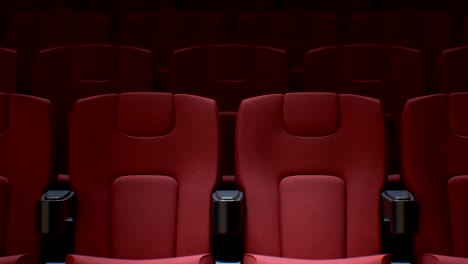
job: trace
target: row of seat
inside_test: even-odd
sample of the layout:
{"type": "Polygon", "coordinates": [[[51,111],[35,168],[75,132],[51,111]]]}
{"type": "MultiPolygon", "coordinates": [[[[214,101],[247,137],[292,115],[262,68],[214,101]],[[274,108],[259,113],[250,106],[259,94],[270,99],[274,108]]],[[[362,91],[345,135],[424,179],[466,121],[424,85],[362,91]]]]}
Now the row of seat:
{"type": "MultiPolygon", "coordinates": [[[[59,142],[59,157],[58,172],[67,173],[67,141],[68,117],[75,102],[80,98],[107,93],[138,92],[155,91],[154,77],[157,70],[159,78],[162,72],[168,74],[167,86],[159,90],[175,93],[187,93],[215,99],[222,113],[224,150],[226,159],[223,170],[226,175],[234,175],[233,154],[234,130],[239,103],[246,98],[269,93],[285,93],[290,91],[287,56],[284,51],[266,47],[238,45],[222,45],[191,47],[176,51],[172,56],[168,72],[155,69],[152,53],[142,49],[123,46],[101,45],[85,45],[53,48],[40,51],[36,61],[32,76],[30,94],[51,100],[56,110],[59,142]]],[[[326,47],[313,50],[308,53],[302,71],[303,91],[314,91],[357,94],[382,99],[384,108],[395,128],[389,128],[389,139],[398,146],[397,131],[403,106],[407,100],[425,94],[425,80],[423,63],[420,52],[406,48],[380,45],[351,45],[326,47]]],[[[461,47],[444,51],[440,61],[439,79],[440,83],[439,92],[445,93],[467,91],[468,80],[464,71],[467,66],[468,47],[461,47]]],[[[15,52],[3,49],[0,53],[2,68],[1,91],[11,93],[15,91],[16,75],[14,71],[16,62],[15,52]]],[[[398,150],[391,157],[396,163],[399,159],[398,150]]],[[[398,171],[397,162],[391,170],[398,171]]]]}
{"type": "MultiPolygon", "coordinates": [[[[209,13],[184,11],[164,11],[152,13],[130,15],[122,23],[119,31],[115,35],[111,18],[104,15],[66,11],[20,14],[12,17],[6,25],[3,46],[17,51],[20,58],[20,64],[25,75],[22,79],[29,80],[30,66],[39,50],[65,45],[88,44],[115,44],[133,46],[151,50],[162,72],[167,71],[170,55],[174,50],[190,46],[226,43],[269,46],[286,50],[294,71],[300,72],[307,50],[343,43],[352,44],[375,44],[396,45],[417,49],[422,52],[428,74],[428,84],[432,92],[436,89],[436,68],[437,60],[443,50],[468,43],[468,19],[465,20],[461,34],[455,33],[457,26],[452,17],[443,14],[400,11],[357,15],[351,18],[348,33],[340,37],[339,22],[336,16],[297,10],[253,13],[240,15],[230,31],[223,16],[209,13]]],[[[22,86],[29,87],[27,80],[22,86]]]]}
{"type": "MultiPolygon", "coordinates": [[[[218,182],[220,125],[215,101],[197,96],[160,93],[128,93],[119,95],[102,95],[79,100],[74,108],[70,124],[70,184],[77,198],[71,214],[74,225],[74,254],[66,258],[69,264],[146,263],[213,263],[211,248],[210,197],[218,182]]],[[[245,263],[321,263],[327,259],[330,263],[388,264],[390,259],[382,254],[382,222],[380,194],[386,180],[385,167],[386,153],[384,116],[380,101],[355,95],[324,93],[294,93],[266,95],[245,100],[241,103],[236,131],[236,182],[245,197],[245,263]]],[[[466,230],[467,212],[465,193],[468,189],[467,173],[468,93],[432,95],[409,100],[405,108],[401,132],[404,184],[419,203],[419,232],[414,235],[417,264],[455,263],[468,263],[468,243],[466,230]]],[[[22,95],[1,94],[0,173],[0,257],[1,264],[34,263],[32,256],[39,253],[39,239],[35,232],[35,203],[51,182],[53,153],[53,110],[48,100],[22,95]]],[[[61,202],[59,195],[49,192],[42,201],[61,202]]],[[[240,200],[238,194],[226,196],[224,202],[240,200]]],[[[231,229],[235,218],[222,229],[231,229]]]]}
{"type": "Polygon", "coordinates": [[[355,10],[361,11],[366,10],[375,10],[393,8],[411,8],[437,10],[446,10],[455,12],[466,11],[468,6],[464,1],[452,0],[344,0],[317,0],[313,1],[301,0],[239,0],[235,1],[231,0],[227,1],[205,0],[160,0],[156,1],[146,0],[56,0],[33,1],[35,0],[17,0],[13,1],[1,1],[2,12],[14,10],[31,10],[47,8],[64,8],[75,9],[96,10],[110,12],[117,12],[136,11],[156,9],[176,8],[227,11],[231,12],[235,11],[258,10],[287,8],[294,9],[316,9],[340,11],[355,10]]]}

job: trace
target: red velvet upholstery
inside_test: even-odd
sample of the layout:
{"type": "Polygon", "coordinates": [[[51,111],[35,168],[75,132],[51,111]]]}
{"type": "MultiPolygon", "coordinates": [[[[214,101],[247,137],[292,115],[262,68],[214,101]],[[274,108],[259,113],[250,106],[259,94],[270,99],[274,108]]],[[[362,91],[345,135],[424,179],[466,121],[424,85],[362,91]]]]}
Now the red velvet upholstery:
{"type": "Polygon", "coordinates": [[[10,256],[0,257],[0,264],[38,264],[39,262],[37,256],[38,255],[25,254],[27,255],[18,255],[10,256]]]}
{"type": "Polygon", "coordinates": [[[420,53],[415,50],[398,47],[378,45],[347,45],[345,46],[332,46],[309,51],[305,63],[303,76],[304,80],[304,90],[326,92],[349,93],[372,97],[381,100],[385,111],[398,120],[401,115],[406,100],[420,96],[425,94],[424,77],[424,68],[420,53]]]}
{"type": "Polygon", "coordinates": [[[436,13],[409,11],[387,11],[382,13],[373,13],[354,16],[351,22],[350,27],[349,43],[354,44],[380,44],[401,46],[421,50],[425,62],[427,73],[427,77],[428,91],[433,92],[436,90],[437,62],[442,51],[454,44],[453,33],[454,21],[449,15],[436,13]]]}
{"type": "Polygon", "coordinates": [[[422,263],[427,264],[464,264],[468,263],[468,259],[466,258],[462,258],[445,256],[430,254],[424,254],[423,256],[422,263]]]}
{"type": "Polygon", "coordinates": [[[468,67],[468,47],[465,46],[446,50],[442,53],[439,62],[439,85],[438,89],[440,93],[468,92],[468,79],[465,73],[468,67]]]}
{"type": "Polygon", "coordinates": [[[18,76],[18,72],[19,60],[16,51],[9,49],[4,48],[0,48],[0,92],[5,93],[16,93],[17,91],[18,76]]]}
{"type": "MultiPolygon", "coordinates": [[[[418,257],[426,253],[468,258],[468,233],[465,225],[468,220],[468,207],[466,202],[466,193],[468,189],[468,170],[466,150],[468,146],[467,134],[468,93],[457,93],[449,95],[433,95],[410,100],[406,106],[402,122],[402,161],[404,182],[408,190],[412,192],[419,204],[419,232],[415,237],[415,249],[418,257]]],[[[426,262],[426,256],[422,262],[426,262]]]]}
{"type": "Polygon", "coordinates": [[[375,45],[346,45],[320,48],[309,52],[306,58],[303,73],[303,90],[308,91],[331,92],[356,94],[380,99],[387,118],[387,128],[389,152],[389,173],[399,173],[399,149],[399,123],[405,102],[411,98],[425,95],[424,66],[419,52],[411,49],[391,46],[375,45]]]}
{"type": "Polygon", "coordinates": [[[169,71],[169,80],[168,91],[174,93],[184,93],[197,95],[215,99],[221,111],[223,148],[222,159],[222,172],[226,175],[234,174],[233,153],[234,145],[234,130],[236,119],[235,113],[238,109],[240,102],[244,99],[262,94],[287,92],[289,84],[287,56],[284,51],[272,48],[250,46],[244,45],[214,45],[194,47],[177,50],[172,54],[169,71]]]}
{"type": "MultiPolygon", "coordinates": [[[[371,255],[380,253],[380,215],[379,202],[380,192],[385,180],[385,143],[383,115],[380,102],[374,99],[353,95],[338,95],[330,93],[294,93],[284,95],[274,94],[243,100],[238,114],[236,142],[236,158],[237,180],[246,197],[246,252],[279,257],[309,259],[335,259],[371,255]]],[[[279,262],[283,261],[278,259],[270,262],[279,262]]]]}
{"type": "MultiPolygon", "coordinates": [[[[213,100],[189,95],[174,95],[162,93],[128,93],[119,95],[103,95],[79,100],[75,107],[71,118],[70,139],[70,181],[72,188],[77,194],[75,253],[102,257],[132,259],[146,259],[178,257],[210,252],[210,204],[211,194],[217,180],[219,148],[219,128],[217,107],[213,100]]],[[[77,261],[77,256],[68,261],[77,261]]],[[[103,260],[109,262],[114,260],[103,260]]]]}
{"type": "Polygon", "coordinates": [[[240,103],[243,99],[258,95],[273,93],[285,93],[288,89],[288,66],[286,53],[281,50],[271,48],[242,45],[212,45],[187,48],[175,51],[171,58],[169,72],[169,84],[168,91],[175,93],[184,93],[193,94],[215,99],[221,111],[237,111],[240,103]]]}
{"type": "Polygon", "coordinates": [[[41,196],[51,181],[53,158],[52,138],[53,114],[50,103],[46,100],[29,96],[0,94],[0,227],[0,263],[15,263],[21,256],[14,255],[31,253],[36,254],[39,249],[39,241],[35,231],[35,203],[40,200],[41,196]]]}
{"type": "MultiPolygon", "coordinates": [[[[367,257],[358,257],[342,259],[320,260],[299,259],[279,258],[260,255],[247,254],[244,258],[244,263],[247,264],[390,264],[390,257],[387,255],[378,255],[367,257]]],[[[457,262],[452,264],[458,264],[457,262]]]]}
{"type": "Polygon", "coordinates": [[[214,264],[213,258],[209,255],[197,255],[185,257],[174,258],[162,259],[140,260],[113,259],[86,256],[78,255],[68,255],[67,258],[67,263],[70,264],[214,264]]]}
{"type": "Polygon", "coordinates": [[[153,59],[150,51],[131,47],[107,45],[79,45],[75,46],[60,47],[42,50],[35,61],[32,91],[33,95],[51,99],[57,114],[58,138],[58,165],[59,173],[67,173],[67,153],[68,117],[76,100],[90,96],[109,93],[136,92],[153,91],[153,59]]]}
{"type": "Polygon", "coordinates": [[[235,31],[235,41],[244,44],[266,46],[278,48],[286,50],[292,64],[294,68],[302,68],[303,63],[306,52],[310,49],[326,46],[335,45],[338,43],[338,22],[336,16],[324,14],[308,12],[303,10],[284,10],[282,11],[277,11],[253,13],[243,15],[238,19],[235,31]]]}

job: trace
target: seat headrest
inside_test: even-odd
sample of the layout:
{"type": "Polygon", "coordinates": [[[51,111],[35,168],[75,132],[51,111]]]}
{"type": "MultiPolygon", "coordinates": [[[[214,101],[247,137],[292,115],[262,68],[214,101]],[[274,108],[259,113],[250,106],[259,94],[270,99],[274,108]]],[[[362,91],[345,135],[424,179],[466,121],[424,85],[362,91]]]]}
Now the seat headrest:
{"type": "Polygon", "coordinates": [[[129,136],[144,137],[162,136],[168,133],[173,129],[175,116],[174,111],[173,98],[171,94],[165,93],[126,93],[119,96],[117,115],[118,115],[118,126],[121,132],[129,136]]]}
{"type": "Polygon", "coordinates": [[[283,100],[283,126],[288,133],[298,136],[314,137],[327,136],[333,134],[338,130],[340,121],[340,110],[338,96],[332,93],[292,93],[284,95],[283,100]]]}

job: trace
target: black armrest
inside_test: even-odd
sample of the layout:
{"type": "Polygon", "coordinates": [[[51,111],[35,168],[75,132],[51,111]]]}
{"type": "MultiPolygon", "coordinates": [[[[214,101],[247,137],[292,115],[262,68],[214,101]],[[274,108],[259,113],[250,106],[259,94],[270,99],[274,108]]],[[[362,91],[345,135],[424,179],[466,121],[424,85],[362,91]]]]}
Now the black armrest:
{"type": "Polygon", "coordinates": [[[64,262],[67,253],[73,253],[74,227],[75,195],[73,191],[63,190],[51,190],[42,195],[41,199],[36,206],[37,213],[36,222],[36,227],[37,231],[41,236],[42,243],[41,254],[41,263],[54,262],[64,262]]]}
{"type": "Polygon", "coordinates": [[[212,194],[212,215],[213,237],[214,257],[217,262],[239,262],[242,260],[243,252],[243,193],[236,190],[220,190],[222,191],[217,191],[212,194]]]}
{"type": "Polygon", "coordinates": [[[405,190],[388,190],[381,193],[382,201],[382,210],[384,221],[389,221],[390,233],[393,234],[411,234],[417,232],[418,214],[418,205],[411,193],[405,190]]]}

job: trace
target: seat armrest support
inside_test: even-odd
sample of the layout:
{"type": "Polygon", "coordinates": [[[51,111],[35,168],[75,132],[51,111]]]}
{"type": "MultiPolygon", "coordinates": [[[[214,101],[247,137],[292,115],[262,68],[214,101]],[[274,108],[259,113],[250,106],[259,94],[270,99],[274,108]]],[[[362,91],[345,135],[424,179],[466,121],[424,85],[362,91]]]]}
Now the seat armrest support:
{"type": "Polygon", "coordinates": [[[237,190],[218,190],[212,194],[212,216],[214,257],[216,262],[241,262],[243,255],[243,216],[244,206],[243,193],[237,190]]]}
{"type": "Polygon", "coordinates": [[[73,191],[65,190],[51,190],[43,194],[40,201],[36,203],[36,209],[37,213],[36,218],[36,231],[40,234],[42,242],[41,257],[41,263],[58,262],[65,262],[65,255],[69,253],[73,253],[75,202],[75,194],[73,191]]]}
{"type": "Polygon", "coordinates": [[[388,221],[390,226],[390,234],[412,234],[417,232],[418,214],[418,205],[411,193],[405,190],[388,190],[381,193],[382,210],[384,221],[388,221]]]}

